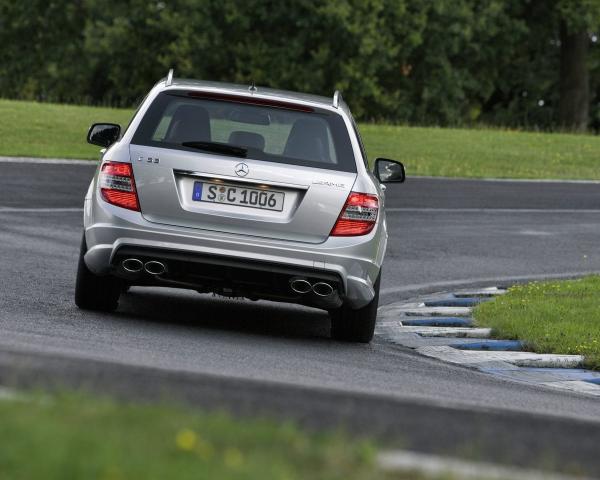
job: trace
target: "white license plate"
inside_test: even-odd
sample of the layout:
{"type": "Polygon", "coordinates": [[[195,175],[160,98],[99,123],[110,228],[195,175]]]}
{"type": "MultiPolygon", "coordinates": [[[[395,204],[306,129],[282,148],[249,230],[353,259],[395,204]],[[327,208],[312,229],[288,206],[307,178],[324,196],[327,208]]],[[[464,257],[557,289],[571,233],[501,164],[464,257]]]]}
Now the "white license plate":
{"type": "Polygon", "coordinates": [[[259,189],[205,182],[194,182],[194,186],[192,200],[242,206],[269,210],[282,211],[284,203],[284,193],[267,189],[259,189]]]}

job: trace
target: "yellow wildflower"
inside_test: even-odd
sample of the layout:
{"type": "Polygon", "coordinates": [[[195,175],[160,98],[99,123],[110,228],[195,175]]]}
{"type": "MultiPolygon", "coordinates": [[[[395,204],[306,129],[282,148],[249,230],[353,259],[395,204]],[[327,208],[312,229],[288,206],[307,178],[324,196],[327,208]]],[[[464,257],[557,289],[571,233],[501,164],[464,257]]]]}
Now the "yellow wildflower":
{"type": "Polygon", "coordinates": [[[190,451],[194,449],[197,443],[197,438],[196,433],[189,429],[182,429],[177,433],[176,438],[176,444],[179,449],[186,451],[190,451]]]}

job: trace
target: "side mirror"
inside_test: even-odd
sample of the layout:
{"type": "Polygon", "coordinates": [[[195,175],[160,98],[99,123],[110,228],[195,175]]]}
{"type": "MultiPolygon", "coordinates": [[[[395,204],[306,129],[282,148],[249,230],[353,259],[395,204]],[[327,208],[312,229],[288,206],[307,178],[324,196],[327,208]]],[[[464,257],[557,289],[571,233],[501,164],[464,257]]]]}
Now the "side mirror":
{"type": "Polygon", "coordinates": [[[377,179],[382,183],[403,183],[406,179],[405,169],[403,164],[401,162],[382,158],[377,158],[375,162],[374,173],[377,179]]]}
{"type": "Polygon", "coordinates": [[[91,144],[107,148],[119,139],[121,129],[120,125],[109,123],[95,123],[90,128],[87,135],[87,142],[91,144]]]}

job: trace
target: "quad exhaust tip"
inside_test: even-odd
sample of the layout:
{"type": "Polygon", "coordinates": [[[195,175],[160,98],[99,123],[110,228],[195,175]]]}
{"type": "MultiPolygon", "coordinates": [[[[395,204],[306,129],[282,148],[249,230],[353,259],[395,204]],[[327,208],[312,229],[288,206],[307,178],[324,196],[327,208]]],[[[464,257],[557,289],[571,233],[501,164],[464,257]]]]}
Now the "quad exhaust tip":
{"type": "Polygon", "coordinates": [[[148,273],[152,275],[159,275],[163,274],[166,270],[166,266],[161,262],[154,260],[153,260],[146,262],[144,265],[144,270],[148,273]]]}
{"type": "Polygon", "coordinates": [[[149,261],[145,263],[141,260],[136,258],[129,258],[122,261],[121,265],[124,270],[129,273],[138,273],[144,271],[152,275],[158,275],[162,274],[166,272],[166,266],[162,262],[154,260],[149,261]]]}
{"type": "Polygon", "coordinates": [[[302,294],[306,294],[312,291],[314,293],[318,296],[323,297],[328,297],[334,293],[334,289],[329,283],[323,282],[318,282],[313,285],[307,280],[303,278],[293,278],[290,282],[290,287],[295,293],[302,294]]]}
{"type": "Polygon", "coordinates": [[[312,287],[312,285],[307,280],[303,279],[295,278],[290,281],[290,288],[295,292],[301,294],[305,294],[311,291],[312,287]]]}
{"type": "Polygon", "coordinates": [[[144,265],[142,261],[138,259],[134,258],[129,258],[124,260],[123,259],[122,264],[121,264],[124,270],[130,273],[139,273],[144,267],[144,265]]]}
{"type": "Polygon", "coordinates": [[[332,294],[334,291],[333,287],[329,284],[324,282],[316,282],[312,287],[312,291],[317,295],[322,297],[326,297],[332,294]]]}

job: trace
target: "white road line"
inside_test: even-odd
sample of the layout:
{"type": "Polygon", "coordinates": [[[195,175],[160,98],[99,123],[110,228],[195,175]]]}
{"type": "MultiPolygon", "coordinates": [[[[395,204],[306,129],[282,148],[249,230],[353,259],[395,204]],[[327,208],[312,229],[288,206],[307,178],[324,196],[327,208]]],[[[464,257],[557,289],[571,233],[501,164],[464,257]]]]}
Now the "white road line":
{"type": "Polygon", "coordinates": [[[481,284],[495,284],[512,283],[520,281],[549,280],[567,278],[573,278],[600,273],[598,270],[585,270],[577,272],[567,272],[560,274],[550,273],[526,275],[519,275],[495,277],[472,278],[417,284],[410,284],[397,287],[392,287],[381,290],[381,294],[388,294],[403,293],[423,290],[437,288],[443,289],[481,284]]]}
{"type": "Polygon", "coordinates": [[[10,157],[0,156],[0,163],[15,163],[38,164],[72,165],[81,165],[94,166],[98,163],[93,160],[68,159],[50,158],[41,158],[19,157],[10,157]]]}
{"type": "Polygon", "coordinates": [[[582,477],[574,477],[551,473],[503,466],[495,464],[455,459],[433,455],[404,451],[388,451],[380,453],[377,457],[377,464],[382,470],[390,472],[417,472],[428,475],[435,476],[449,476],[453,478],[483,480],[576,480],[587,480],[582,477]]]}
{"type": "Polygon", "coordinates": [[[54,213],[77,212],[83,212],[83,208],[68,207],[64,208],[59,207],[55,208],[30,208],[8,207],[0,207],[0,213],[54,213]]]}
{"type": "Polygon", "coordinates": [[[465,177],[428,176],[415,175],[407,178],[407,181],[414,179],[440,180],[449,181],[460,181],[483,182],[514,183],[536,183],[565,184],[600,184],[600,180],[589,180],[567,179],[529,179],[507,178],[491,178],[487,177],[483,178],[465,177]]]}
{"type": "Polygon", "coordinates": [[[540,209],[510,208],[443,208],[413,207],[389,207],[385,209],[386,213],[466,213],[507,213],[530,214],[534,213],[559,214],[575,214],[579,213],[586,214],[600,214],[600,209],[540,209]]]}

